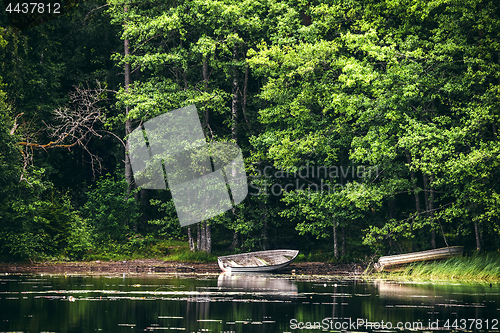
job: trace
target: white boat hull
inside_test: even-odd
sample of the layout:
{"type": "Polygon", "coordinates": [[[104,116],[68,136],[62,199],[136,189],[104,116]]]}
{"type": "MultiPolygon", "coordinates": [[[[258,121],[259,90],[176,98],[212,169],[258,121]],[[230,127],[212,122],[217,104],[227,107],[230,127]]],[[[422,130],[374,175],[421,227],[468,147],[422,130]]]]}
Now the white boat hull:
{"type": "Polygon", "coordinates": [[[219,257],[218,259],[218,263],[221,270],[228,273],[249,272],[269,272],[277,270],[287,266],[293,261],[298,254],[299,250],[272,250],[268,251],[261,251],[249,253],[234,255],[219,257]]]}
{"type": "Polygon", "coordinates": [[[463,252],[463,246],[453,246],[449,247],[431,250],[416,252],[404,254],[381,257],[378,261],[374,266],[377,271],[381,271],[388,268],[396,266],[415,262],[431,260],[447,259],[456,256],[462,256],[463,252]]]}

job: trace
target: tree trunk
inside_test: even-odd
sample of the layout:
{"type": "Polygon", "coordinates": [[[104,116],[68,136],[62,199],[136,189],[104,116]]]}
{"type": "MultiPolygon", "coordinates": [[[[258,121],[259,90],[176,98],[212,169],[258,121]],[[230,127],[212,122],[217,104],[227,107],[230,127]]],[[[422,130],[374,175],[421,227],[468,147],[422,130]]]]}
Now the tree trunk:
{"type": "MultiPolygon", "coordinates": [[[[420,197],[418,191],[418,186],[417,188],[415,173],[412,171],[410,171],[410,176],[412,184],[415,201],[415,208],[417,213],[417,217],[419,216],[420,212],[420,197]]],[[[411,163],[411,157],[408,151],[406,151],[406,156],[408,165],[412,164],[411,163]]]]}
{"type": "Polygon", "coordinates": [[[149,202],[148,197],[148,191],[142,189],[137,193],[140,199],[140,205],[142,214],[140,218],[140,225],[137,224],[139,223],[135,223],[133,227],[133,230],[137,232],[139,226],[140,228],[147,227],[147,226],[149,218],[148,211],[149,202]]]}
{"type": "Polygon", "coordinates": [[[191,227],[188,227],[188,239],[189,243],[190,251],[194,252],[195,251],[195,247],[194,240],[192,236],[191,227]]]}
{"type": "Polygon", "coordinates": [[[480,228],[477,222],[478,221],[474,221],[475,236],[476,242],[476,250],[478,253],[482,253],[483,250],[482,245],[480,232],[480,228]]]}
{"type": "Polygon", "coordinates": [[[434,224],[433,220],[434,212],[432,211],[434,207],[434,193],[432,183],[433,179],[431,175],[430,179],[425,173],[423,174],[424,192],[427,218],[430,220],[431,232],[431,246],[434,250],[436,247],[436,236],[434,228],[434,224]]]}
{"type": "Polygon", "coordinates": [[[429,208],[430,210],[429,215],[431,219],[432,226],[431,235],[431,245],[434,250],[436,247],[436,232],[434,226],[434,178],[432,174],[431,174],[429,178],[429,187],[430,191],[429,196],[429,208]]]}
{"type": "MultiPolygon", "coordinates": [[[[415,206],[416,216],[413,217],[410,225],[412,234],[413,236],[414,229],[414,225],[415,219],[419,219],[421,209],[420,204],[420,196],[418,192],[418,190],[415,173],[414,172],[410,170],[410,176],[412,184],[412,188],[414,196],[415,202],[415,206]]],[[[411,161],[411,157],[408,151],[406,151],[406,154],[407,162],[410,168],[411,161]]],[[[416,242],[412,241],[412,251],[418,251],[416,242]]]]}
{"type": "MultiPolygon", "coordinates": [[[[231,108],[231,122],[232,120],[231,129],[231,137],[233,141],[237,143],[237,110],[238,94],[237,96],[238,88],[238,84],[236,76],[236,68],[234,68],[233,71],[232,95],[231,108]]],[[[233,250],[238,246],[238,233],[234,230],[233,237],[233,241],[230,248],[233,250]]],[[[233,62],[236,62],[236,46],[233,49],[233,62]]],[[[234,207],[234,203],[233,201],[232,216],[236,218],[236,207],[234,207]]],[[[236,176],[236,170],[234,167],[232,170],[232,174],[233,180],[236,176]]]]}
{"type": "MultiPolygon", "coordinates": [[[[129,141],[128,138],[125,142],[125,179],[129,185],[128,187],[127,194],[129,194],[132,189],[133,183],[133,177],[130,158],[129,153],[129,141]]],[[[127,60],[125,63],[125,92],[127,93],[129,92],[130,78],[130,64],[127,60]]],[[[132,131],[132,125],[130,120],[126,118],[125,125],[125,136],[127,137],[132,131]]],[[[130,54],[129,45],[129,40],[125,38],[124,43],[124,54],[126,58],[130,54]]],[[[129,109],[128,105],[125,109],[125,117],[127,118],[129,113],[129,109]]],[[[125,4],[124,8],[124,12],[127,12],[127,7],[125,4]]],[[[125,27],[127,22],[124,22],[125,27]]]]}
{"type": "Polygon", "coordinates": [[[231,114],[232,122],[231,133],[233,141],[237,141],[237,123],[238,113],[237,109],[238,95],[238,82],[236,76],[236,71],[233,75],[232,92],[231,114]]]}
{"type": "Polygon", "coordinates": [[[187,72],[186,70],[183,70],[183,76],[184,86],[184,90],[187,90],[188,88],[187,72]]]}
{"type": "Polygon", "coordinates": [[[210,226],[206,221],[202,223],[204,223],[205,235],[205,250],[207,253],[211,253],[211,231],[210,226]]]}
{"type": "Polygon", "coordinates": [[[338,259],[339,257],[338,249],[337,232],[337,225],[335,218],[333,220],[333,237],[334,255],[335,259],[338,259]]]}
{"type": "Polygon", "coordinates": [[[243,89],[243,95],[242,112],[246,123],[249,128],[250,126],[250,124],[246,115],[247,94],[248,80],[248,73],[249,71],[248,64],[245,68],[244,86],[243,89]]]}
{"type": "Polygon", "coordinates": [[[200,222],[200,251],[206,251],[206,230],[205,226],[206,222],[200,222]]]}
{"type": "Polygon", "coordinates": [[[436,232],[434,228],[431,231],[431,247],[434,249],[436,249],[437,245],[436,247],[436,232]]]}
{"type": "Polygon", "coordinates": [[[268,241],[267,222],[267,215],[264,211],[263,221],[262,240],[262,249],[264,250],[268,250],[269,248],[268,241]]]}
{"type": "Polygon", "coordinates": [[[239,246],[239,235],[235,230],[233,233],[233,238],[232,243],[230,247],[230,250],[233,251],[239,246]]]}
{"type": "Polygon", "coordinates": [[[201,251],[201,228],[200,223],[197,223],[197,241],[196,248],[197,246],[197,251],[201,251]]]}
{"type": "Polygon", "coordinates": [[[342,242],[341,255],[344,259],[345,258],[346,250],[346,244],[345,231],[345,227],[341,226],[342,242]]]}
{"type": "MultiPolygon", "coordinates": [[[[499,251],[500,253],[500,234],[497,233],[497,251],[499,251]]],[[[498,217],[496,217],[494,219],[495,221],[495,225],[498,225],[499,219],[498,221],[498,217]]],[[[500,79],[499,80],[500,82],[500,79]]]]}
{"type": "Polygon", "coordinates": [[[428,178],[426,174],[424,172],[423,177],[424,190],[425,204],[425,208],[428,215],[429,209],[429,193],[428,178]]]}
{"type": "MultiPolygon", "coordinates": [[[[206,93],[208,90],[208,62],[206,57],[204,57],[203,60],[203,72],[202,70],[203,75],[204,87],[206,93]]],[[[205,126],[208,126],[209,122],[209,109],[207,108],[205,108],[205,115],[204,120],[205,126]]]]}
{"type": "Polygon", "coordinates": [[[392,219],[396,219],[395,198],[389,198],[388,200],[389,218],[392,219]]]}

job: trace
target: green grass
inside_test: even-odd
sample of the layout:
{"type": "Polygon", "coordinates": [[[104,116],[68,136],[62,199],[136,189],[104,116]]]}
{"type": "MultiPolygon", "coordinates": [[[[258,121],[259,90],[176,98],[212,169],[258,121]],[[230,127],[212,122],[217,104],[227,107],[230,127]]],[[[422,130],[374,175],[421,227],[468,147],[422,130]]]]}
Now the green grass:
{"type": "Polygon", "coordinates": [[[156,259],[168,261],[191,262],[217,262],[217,255],[211,254],[204,252],[190,252],[188,241],[154,239],[152,238],[144,238],[136,237],[123,244],[113,243],[104,245],[85,255],[84,260],[94,261],[95,260],[107,261],[111,260],[115,261],[141,259],[156,259]]]}
{"type": "Polygon", "coordinates": [[[316,250],[317,251],[313,251],[306,253],[300,252],[294,261],[295,262],[323,262],[334,263],[341,262],[339,261],[345,262],[350,259],[346,258],[338,259],[335,259],[334,254],[332,251],[328,251],[316,250]]]}
{"type": "Polygon", "coordinates": [[[475,282],[495,282],[500,281],[500,254],[495,253],[490,254],[474,255],[475,256],[451,258],[445,261],[423,262],[412,264],[406,267],[404,271],[388,273],[376,273],[375,276],[380,276],[405,280],[418,281],[452,281],[475,282]]]}
{"type": "Polygon", "coordinates": [[[187,249],[187,252],[180,252],[177,254],[172,254],[162,259],[168,261],[191,262],[216,262],[217,260],[217,256],[213,254],[211,254],[204,252],[192,252],[187,249]]]}
{"type": "Polygon", "coordinates": [[[108,261],[109,260],[128,260],[154,258],[155,259],[162,259],[167,256],[174,255],[182,252],[189,251],[189,247],[186,241],[156,239],[152,238],[146,238],[136,237],[131,239],[124,243],[110,243],[96,247],[96,248],[85,255],[82,259],[91,261],[96,260],[108,261]]]}

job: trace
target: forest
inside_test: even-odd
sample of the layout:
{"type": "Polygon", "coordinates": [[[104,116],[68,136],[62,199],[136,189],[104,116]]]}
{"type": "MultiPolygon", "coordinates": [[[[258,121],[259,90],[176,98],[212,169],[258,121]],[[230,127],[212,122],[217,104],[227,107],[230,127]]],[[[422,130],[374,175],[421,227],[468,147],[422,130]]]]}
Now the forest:
{"type": "Polygon", "coordinates": [[[60,12],[26,13],[12,1],[3,1],[0,17],[0,261],[27,260],[88,260],[124,256],[164,256],[182,244],[195,253],[229,254],[257,250],[291,248],[332,261],[368,260],[376,256],[463,244],[468,253],[500,251],[500,138],[500,6],[494,0],[181,0],[62,0],[60,12]],[[143,189],[135,184],[128,148],[129,134],[145,122],[167,112],[195,104],[207,142],[234,143],[242,150],[248,186],[248,197],[224,214],[181,228],[169,188],[162,190],[143,189]]]}

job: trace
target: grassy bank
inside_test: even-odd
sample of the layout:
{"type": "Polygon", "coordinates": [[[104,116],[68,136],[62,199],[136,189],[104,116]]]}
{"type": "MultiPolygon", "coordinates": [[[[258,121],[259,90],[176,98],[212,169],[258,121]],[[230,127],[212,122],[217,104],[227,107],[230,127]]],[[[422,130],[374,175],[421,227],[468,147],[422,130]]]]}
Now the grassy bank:
{"type": "Polygon", "coordinates": [[[190,252],[188,241],[153,239],[139,239],[133,242],[128,242],[124,244],[118,244],[114,243],[99,247],[87,254],[82,259],[85,261],[99,260],[104,261],[111,260],[118,261],[123,260],[146,259],[155,259],[167,261],[190,262],[217,262],[217,254],[209,254],[205,252],[190,252]]]}
{"type": "Polygon", "coordinates": [[[445,261],[425,262],[415,263],[407,266],[403,271],[384,273],[375,273],[374,276],[392,279],[397,279],[413,281],[452,281],[475,282],[500,282],[500,254],[495,253],[486,254],[463,257],[452,258],[445,261]]]}

